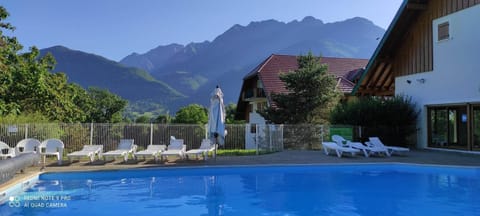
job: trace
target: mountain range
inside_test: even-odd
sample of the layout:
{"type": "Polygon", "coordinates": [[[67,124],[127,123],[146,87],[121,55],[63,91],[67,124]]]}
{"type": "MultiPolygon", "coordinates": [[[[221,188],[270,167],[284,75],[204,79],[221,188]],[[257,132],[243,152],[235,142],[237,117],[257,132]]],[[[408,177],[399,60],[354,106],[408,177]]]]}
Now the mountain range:
{"type": "MultiPolygon", "coordinates": [[[[174,89],[164,82],[157,80],[144,70],[137,68],[125,66],[119,63],[100,56],[66,48],[62,46],[55,46],[46,49],[42,49],[40,53],[43,55],[50,53],[55,57],[57,64],[52,72],[62,72],[66,74],[69,82],[74,82],[85,88],[92,87],[98,87],[109,90],[111,92],[119,95],[130,102],[130,105],[141,104],[145,107],[156,108],[158,113],[166,111],[167,106],[159,106],[155,104],[170,104],[178,100],[186,98],[187,97],[174,89]]],[[[146,112],[151,110],[136,109],[135,111],[146,112]]]]}
{"type": "Polygon", "coordinates": [[[174,43],[157,47],[143,54],[133,53],[124,58],[119,62],[115,62],[97,55],[85,53],[58,46],[42,50],[42,53],[51,52],[58,62],[55,71],[64,71],[72,82],[76,82],[83,86],[97,86],[105,88],[126,98],[133,104],[158,103],[161,111],[169,110],[173,114],[179,107],[194,103],[205,105],[209,104],[209,95],[216,85],[220,85],[225,95],[226,103],[235,103],[238,98],[242,79],[252,69],[271,54],[281,54],[298,55],[310,52],[316,55],[334,57],[369,58],[378,44],[378,38],[382,37],[385,31],[368,20],[358,17],[335,23],[326,23],[312,17],[305,17],[302,21],[282,22],[271,20],[252,22],[246,26],[235,25],[213,40],[183,45],[174,43]]]}

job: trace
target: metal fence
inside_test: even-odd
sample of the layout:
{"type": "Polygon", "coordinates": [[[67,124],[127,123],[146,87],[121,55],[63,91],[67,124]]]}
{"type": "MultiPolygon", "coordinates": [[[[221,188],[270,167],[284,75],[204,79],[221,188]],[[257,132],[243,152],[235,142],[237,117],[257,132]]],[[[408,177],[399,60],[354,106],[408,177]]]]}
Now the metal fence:
{"type": "Polygon", "coordinates": [[[284,149],[284,145],[283,134],[284,125],[278,125],[269,124],[265,125],[256,125],[256,129],[257,133],[255,133],[254,140],[256,144],[256,149],[265,151],[270,152],[282,151],[284,149]]]}
{"type": "Polygon", "coordinates": [[[284,125],[283,134],[284,148],[289,149],[315,150],[321,148],[321,143],[323,139],[323,125],[299,124],[294,125],[284,125]]]}
{"type": "MultiPolygon", "coordinates": [[[[180,124],[111,124],[89,123],[73,123],[69,124],[61,123],[53,123],[43,124],[30,124],[0,125],[0,140],[6,143],[11,147],[15,147],[18,142],[26,138],[34,138],[41,141],[51,138],[57,138],[63,141],[65,145],[65,153],[68,153],[79,150],[85,145],[91,144],[104,146],[104,151],[112,150],[117,148],[120,139],[133,139],[139,150],[146,148],[150,144],[168,144],[171,136],[184,140],[188,150],[200,147],[201,140],[206,138],[206,126],[202,125],[180,124]]],[[[241,124],[230,124],[225,126],[228,133],[225,139],[225,145],[220,147],[226,149],[245,149],[245,125],[241,124]]],[[[279,126],[271,126],[267,127],[277,131],[269,131],[268,137],[260,136],[259,149],[269,151],[278,151],[283,149],[283,143],[281,138],[282,132],[278,130],[279,126]]]]}
{"type": "MultiPolygon", "coordinates": [[[[116,149],[120,139],[134,139],[140,150],[151,144],[168,144],[171,136],[184,139],[188,149],[198,148],[206,135],[206,125],[178,124],[110,124],[88,123],[84,124],[76,123],[69,124],[60,123],[32,124],[0,125],[0,140],[13,147],[21,140],[25,138],[35,138],[41,141],[50,138],[59,138],[65,143],[65,154],[79,150],[85,145],[89,144],[104,145],[104,151],[116,149]]],[[[336,134],[343,136],[349,140],[365,142],[371,136],[377,136],[390,145],[409,146],[415,146],[416,132],[405,138],[401,138],[407,132],[411,132],[412,128],[402,128],[380,127],[371,128],[346,125],[315,125],[307,124],[285,125],[255,125],[256,129],[248,124],[228,124],[225,129],[229,132],[225,138],[225,145],[220,147],[224,149],[238,149],[253,148],[245,144],[253,141],[255,149],[268,152],[281,151],[285,149],[295,149],[314,150],[321,149],[321,142],[330,140],[331,135],[336,134]]]]}

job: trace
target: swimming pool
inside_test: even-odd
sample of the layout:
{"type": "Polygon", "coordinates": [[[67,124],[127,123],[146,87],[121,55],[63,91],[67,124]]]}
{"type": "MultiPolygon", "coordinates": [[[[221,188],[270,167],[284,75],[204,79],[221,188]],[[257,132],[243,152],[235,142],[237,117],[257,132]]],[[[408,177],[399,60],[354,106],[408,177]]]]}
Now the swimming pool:
{"type": "Polygon", "coordinates": [[[480,169],[474,168],[445,167],[397,164],[368,164],[366,165],[308,165],[286,166],[233,167],[164,168],[93,172],[49,173],[40,175],[38,183],[32,188],[0,206],[0,215],[168,215],[398,215],[480,215],[480,169]]]}

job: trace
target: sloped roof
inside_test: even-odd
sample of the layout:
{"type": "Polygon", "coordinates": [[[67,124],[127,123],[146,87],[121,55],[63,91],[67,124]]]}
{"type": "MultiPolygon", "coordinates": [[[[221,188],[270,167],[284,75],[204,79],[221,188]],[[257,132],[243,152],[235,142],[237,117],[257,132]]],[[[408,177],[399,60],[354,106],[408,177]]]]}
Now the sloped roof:
{"type": "Polygon", "coordinates": [[[354,83],[347,79],[343,77],[338,77],[337,80],[337,88],[343,93],[351,93],[355,85],[354,83]]]}
{"type": "Polygon", "coordinates": [[[405,72],[411,74],[419,72],[424,72],[432,70],[434,61],[432,51],[433,44],[432,33],[433,29],[432,22],[433,20],[480,4],[479,0],[462,1],[444,0],[404,0],[381,40],[369,62],[351,94],[363,95],[392,96],[395,94],[395,77],[405,75],[405,72]],[[412,46],[411,50],[419,50],[424,49],[428,50],[427,54],[411,53],[399,53],[404,46],[412,46]],[[404,42],[411,40],[412,31],[421,35],[419,37],[420,44],[415,44],[409,45],[404,42]],[[415,60],[402,62],[402,55],[406,55],[415,60]],[[418,30],[413,29],[420,24],[420,29],[426,29],[426,33],[417,32],[418,30]],[[415,61],[416,55],[420,55],[424,62],[420,63],[415,61]],[[415,68],[409,72],[407,68],[415,68]],[[399,69],[395,68],[397,65],[401,65],[399,69]],[[417,65],[422,67],[420,69],[416,69],[417,65]]]}
{"type": "MultiPolygon", "coordinates": [[[[280,73],[287,73],[298,69],[297,56],[287,55],[279,55],[273,54],[247,75],[244,80],[256,75],[258,75],[263,85],[265,92],[269,95],[272,93],[287,93],[284,83],[279,78],[280,73]]],[[[328,65],[328,72],[334,75],[338,80],[339,89],[344,93],[350,93],[354,85],[347,77],[351,72],[365,67],[369,59],[340,58],[332,57],[321,57],[320,62],[328,65]]]]}

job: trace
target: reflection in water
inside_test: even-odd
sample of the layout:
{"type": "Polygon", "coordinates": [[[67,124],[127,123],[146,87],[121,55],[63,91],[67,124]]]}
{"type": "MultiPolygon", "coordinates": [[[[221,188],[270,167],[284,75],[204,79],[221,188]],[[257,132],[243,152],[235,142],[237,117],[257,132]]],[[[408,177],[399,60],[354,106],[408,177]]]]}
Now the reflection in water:
{"type": "Polygon", "coordinates": [[[189,174],[181,173],[165,174],[159,171],[141,175],[121,175],[104,179],[100,178],[78,176],[67,180],[42,180],[23,196],[35,195],[50,196],[68,195],[71,199],[66,202],[68,208],[23,208],[13,209],[4,205],[0,207],[0,213],[8,215],[64,215],[111,214],[115,212],[121,214],[147,215],[153,212],[160,212],[164,215],[422,215],[435,213],[435,215],[456,214],[463,215],[470,212],[480,212],[478,174],[470,175],[458,175],[454,173],[439,173],[407,172],[367,167],[365,168],[298,168],[292,167],[270,170],[266,168],[244,171],[239,174],[221,172],[213,170],[189,174]]]}
{"type": "Polygon", "coordinates": [[[154,188],[155,180],[156,180],[155,177],[152,177],[150,183],[150,188],[149,186],[150,193],[150,197],[153,197],[154,188]]]}

